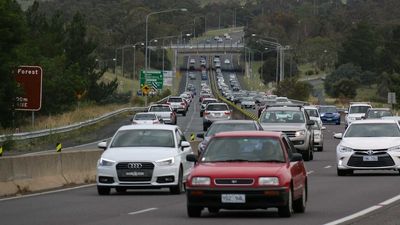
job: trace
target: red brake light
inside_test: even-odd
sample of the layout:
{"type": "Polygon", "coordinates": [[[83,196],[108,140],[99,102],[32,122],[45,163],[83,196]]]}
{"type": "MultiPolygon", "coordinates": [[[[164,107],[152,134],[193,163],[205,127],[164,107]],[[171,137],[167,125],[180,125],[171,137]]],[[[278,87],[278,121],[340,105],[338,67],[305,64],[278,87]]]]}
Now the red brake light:
{"type": "Polygon", "coordinates": [[[181,104],[181,105],[185,106],[186,105],[183,101],[181,104]]]}
{"type": "Polygon", "coordinates": [[[224,113],[227,115],[230,115],[231,113],[232,112],[228,111],[224,113]]]}

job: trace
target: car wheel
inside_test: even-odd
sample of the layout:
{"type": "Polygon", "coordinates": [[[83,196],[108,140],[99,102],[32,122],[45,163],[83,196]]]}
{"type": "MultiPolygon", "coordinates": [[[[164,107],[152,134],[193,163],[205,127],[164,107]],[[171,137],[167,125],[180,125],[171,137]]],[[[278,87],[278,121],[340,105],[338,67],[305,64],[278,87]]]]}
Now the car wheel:
{"type": "Polygon", "coordinates": [[[184,116],[186,116],[186,111],[185,111],[181,114],[184,116]]]}
{"type": "Polygon", "coordinates": [[[208,128],[206,124],[205,126],[203,123],[203,131],[207,131],[208,128]]]}
{"type": "Polygon", "coordinates": [[[340,176],[353,175],[353,170],[338,169],[337,167],[337,175],[340,176]]]}
{"type": "Polygon", "coordinates": [[[189,217],[200,217],[201,215],[202,208],[200,207],[191,206],[187,206],[187,213],[189,217]]]}
{"type": "Polygon", "coordinates": [[[303,160],[306,161],[310,161],[311,159],[311,153],[309,149],[305,151],[304,151],[301,153],[303,157],[303,160]]]}
{"type": "Polygon", "coordinates": [[[219,208],[213,207],[208,207],[208,211],[211,213],[215,214],[219,212],[221,210],[219,208]]]}
{"type": "Polygon", "coordinates": [[[293,208],[294,212],[299,213],[304,213],[306,208],[307,194],[307,187],[306,185],[303,189],[301,198],[298,199],[293,202],[293,208]]]}
{"type": "Polygon", "coordinates": [[[292,194],[291,187],[289,190],[288,196],[288,200],[286,205],[278,208],[278,213],[280,217],[291,217],[291,216],[293,212],[293,207],[292,194]]]}
{"type": "Polygon", "coordinates": [[[175,186],[170,188],[170,193],[175,194],[181,194],[184,190],[183,176],[183,172],[182,168],[179,169],[178,180],[178,184],[175,186]]]}
{"type": "Polygon", "coordinates": [[[322,152],[323,150],[323,145],[322,147],[318,147],[317,150],[317,151],[322,152]]]}
{"type": "Polygon", "coordinates": [[[109,195],[111,190],[111,188],[102,186],[97,186],[97,190],[99,195],[109,195]]]}
{"type": "Polygon", "coordinates": [[[122,187],[116,187],[116,192],[119,193],[126,193],[127,189],[122,187]]]}

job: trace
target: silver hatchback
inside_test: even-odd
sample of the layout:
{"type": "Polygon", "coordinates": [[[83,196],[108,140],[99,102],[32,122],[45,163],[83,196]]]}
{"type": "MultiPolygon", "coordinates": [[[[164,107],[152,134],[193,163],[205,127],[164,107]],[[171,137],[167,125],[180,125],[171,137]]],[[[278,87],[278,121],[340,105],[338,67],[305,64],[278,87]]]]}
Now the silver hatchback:
{"type": "Polygon", "coordinates": [[[203,114],[203,131],[206,131],[211,125],[214,121],[223,120],[227,120],[231,119],[232,112],[229,108],[229,106],[225,103],[210,103],[208,104],[207,104],[206,108],[203,114]]]}

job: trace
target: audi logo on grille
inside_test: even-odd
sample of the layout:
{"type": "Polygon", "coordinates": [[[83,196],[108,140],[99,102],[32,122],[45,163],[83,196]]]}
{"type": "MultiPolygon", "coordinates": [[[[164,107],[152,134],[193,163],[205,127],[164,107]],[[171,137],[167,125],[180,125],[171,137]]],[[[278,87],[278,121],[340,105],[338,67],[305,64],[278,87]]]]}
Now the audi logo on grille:
{"type": "Polygon", "coordinates": [[[233,184],[236,184],[237,182],[237,180],[231,180],[232,185],[233,184]]]}
{"type": "Polygon", "coordinates": [[[128,168],[131,169],[141,169],[142,168],[142,164],[140,163],[128,163],[128,168]]]}

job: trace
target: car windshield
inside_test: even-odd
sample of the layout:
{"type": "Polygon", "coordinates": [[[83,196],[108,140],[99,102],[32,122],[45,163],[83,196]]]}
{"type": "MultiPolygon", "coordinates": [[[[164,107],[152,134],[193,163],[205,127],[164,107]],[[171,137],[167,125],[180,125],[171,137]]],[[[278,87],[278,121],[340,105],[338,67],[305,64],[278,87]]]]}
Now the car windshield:
{"type": "Polygon", "coordinates": [[[215,138],[211,140],[206,149],[201,159],[202,162],[236,162],[240,161],[263,162],[285,162],[284,154],[279,141],[273,138],[245,137],[226,137],[222,138],[215,138]]]}
{"type": "Polygon", "coordinates": [[[118,131],[111,144],[111,147],[175,147],[174,138],[173,132],[169,130],[157,130],[147,129],[143,130],[139,129],[135,130],[124,130],[118,131]]]}
{"type": "Polygon", "coordinates": [[[152,112],[159,112],[170,111],[170,108],[167,106],[152,106],[149,111],[152,112]]]}
{"type": "Polygon", "coordinates": [[[154,114],[136,114],[134,118],[136,120],[154,120],[156,119],[156,115],[154,114]]]}
{"type": "Polygon", "coordinates": [[[365,113],[367,112],[369,108],[372,108],[369,106],[351,106],[349,112],[350,114],[357,113],[365,113]]]}
{"type": "Polygon", "coordinates": [[[210,105],[210,103],[207,107],[207,110],[210,111],[227,111],[229,110],[227,106],[225,105],[210,105]]]}
{"type": "Polygon", "coordinates": [[[223,124],[214,124],[210,127],[205,135],[206,137],[214,135],[217,133],[221,132],[230,131],[240,131],[253,130],[257,130],[255,125],[252,123],[245,123],[229,124],[225,124],[221,123],[223,124]]]}
{"type": "Polygon", "coordinates": [[[320,113],[337,113],[337,108],[333,106],[331,107],[320,107],[319,110],[320,113]]]}
{"type": "Polygon", "coordinates": [[[261,123],[304,123],[305,121],[303,113],[299,111],[286,111],[282,110],[280,111],[267,111],[263,114],[262,114],[260,119],[261,123]]]}
{"type": "Polygon", "coordinates": [[[316,109],[306,109],[306,111],[310,117],[319,117],[318,110],[316,109]]]}
{"type": "Polygon", "coordinates": [[[386,123],[378,124],[380,123],[375,123],[373,124],[351,124],[345,134],[345,137],[400,137],[400,131],[398,125],[394,123],[386,123]]]}
{"type": "Polygon", "coordinates": [[[380,110],[370,110],[369,112],[368,110],[368,113],[367,117],[370,118],[381,118],[385,116],[393,116],[391,112],[390,111],[380,110]]]}

